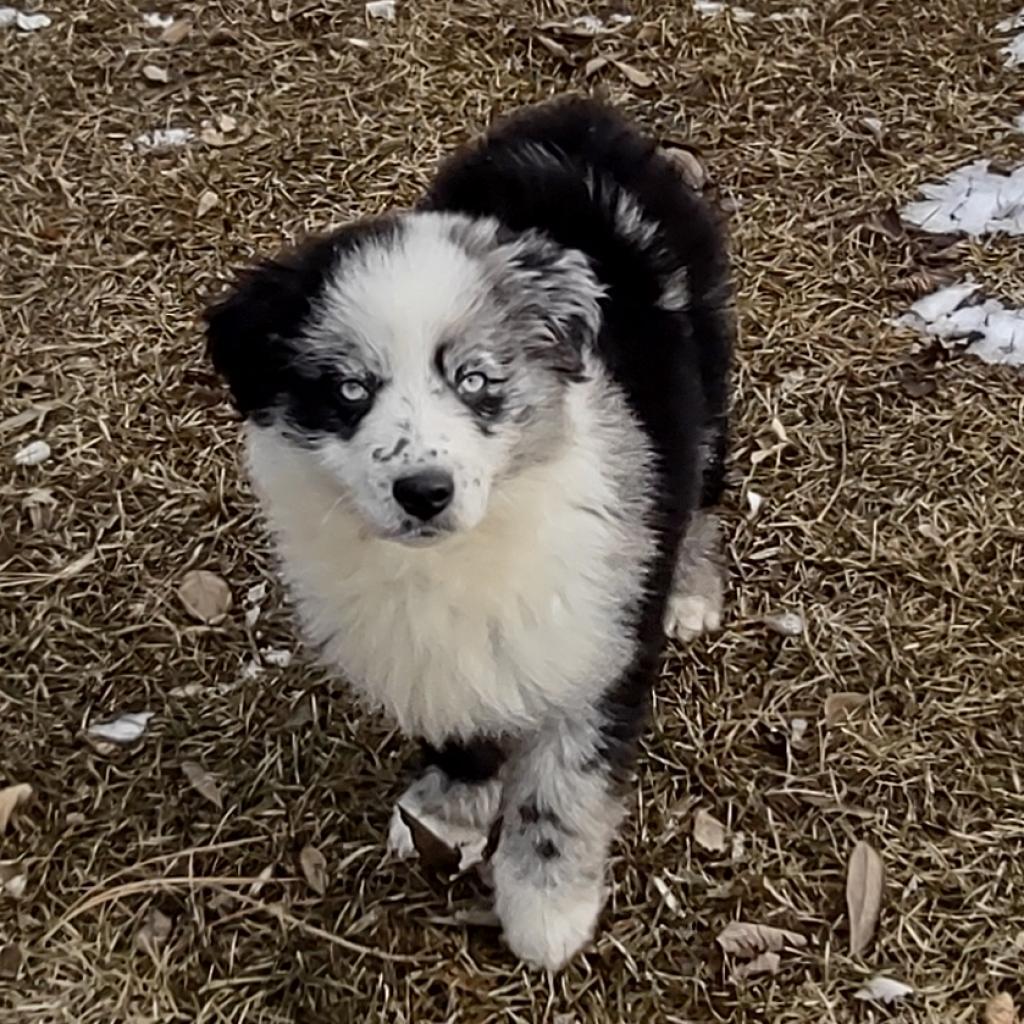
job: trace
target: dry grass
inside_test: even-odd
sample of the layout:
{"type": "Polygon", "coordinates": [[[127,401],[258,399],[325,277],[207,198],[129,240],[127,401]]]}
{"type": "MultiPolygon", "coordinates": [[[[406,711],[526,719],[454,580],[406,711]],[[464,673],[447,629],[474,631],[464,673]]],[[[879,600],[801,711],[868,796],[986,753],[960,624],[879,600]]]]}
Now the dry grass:
{"type": "MultiPolygon", "coordinates": [[[[20,901],[0,893],[0,944],[17,943],[27,958],[17,979],[0,978],[2,1024],[141,1022],[683,1022],[976,1021],[988,993],[1019,990],[1024,944],[1024,609],[1024,389],[1014,373],[959,360],[923,365],[938,390],[914,399],[901,383],[910,341],[885,325],[901,303],[890,283],[922,260],[921,244],[865,231],[862,221],[977,153],[1020,161],[1022,141],[1008,131],[1021,78],[1002,69],[992,28],[1013,6],[993,0],[935,0],[927,4],[822,0],[807,23],[701,21],[684,2],[635,4],[633,25],[601,44],[567,43],[573,53],[615,52],[657,80],[644,90],[608,67],[589,80],[536,41],[536,25],[571,5],[539,0],[409,0],[395,25],[363,23],[362,4],[209,2],[184,43],[161,47],[128,3],[61,1],[48,31],[0,35],[0,96],[15,128],[2,136],[0,420],[37,408],[36,422],[0,426],[0,782],[31,781],[37,798],[0,840],[1,857],[23,861],[29,885],[20,901]],[[667,660],[633,816],[614,863],[615,893],[594,951],[554,981],[519,970],[492,936],[429,923],[473,895],[467,882],[450,889],[382,856],[380,837],[408,748],[382,725],[355,718],[343,691],[300,663],[241,679],[256,646],[294,644],[276,590],[254,634],[244,625],[240,598],[270,567],[236,463],[236,430],[195,331],[196,310],[228,268],[298,232],[412,199],[439,154],[503,110],[553,92],[598,86],[661,134],[688,137],[702,149],[720,194],[740,203],[732,218],[742,329],[731,519],[731,622],[723,636],[667,660]],[[712,939],[735,917],[793,928],[811,940],[773,979],[736,986],[712,939]],[[878,937],[864,958],[847,957],[843,864],[861,837],[882,853],[889,876],[878,937]],[[145,156],[121,150],[122,139],[160,124],[191,127],[225,113],[253,134],[235,146],[145,156]],[[195,566],[215,568],[233,585],[237,610],[218,628],[191,625],[173,597],[176,579],[195,566]],[[101,756],[80,738],[83,725],[122,710],[157,712],[139,749],[101,756]],[[914,984],[919,995],[898,1011],[873,1010],[851,999],[858,982],[876,969],[914,984]],[[736,857],[695,848],[688,824],[699,803],[744,837],[736,857]],[[841,729],[822,725],[823,698],[844,689],[871,695],[867,709],[841,729]],[[305,842],[324,851],[332,881],[324,899],[305,887],[295,861],[305,842]],[[133,935],[152,907],[171,918],[171,933],[155,957],[136,950],[133,935]],[[187,786],[180,764],[189,759],[220,775],[223,813],[187,786]],[[809,625],[803,638],[781,639],[757,624],[761,614],[798,608],[809,625]],[[37,435],[55,451],[43,467],[11,470],[11,453],[37,435]],[[170,85],[148,85],[139,74],[147,61],[172,69],[170,85]],[[777,416],[791,443],[763,462],[751,456],[773,443],[777,416]],[[286,721],[300,697],[311,697],[312,722],[286,721]],[[745,488],[767,498],[759,518],[746,516],[745,488]],[[53,507],[25,508],[24,496],[43,486],[53,507]],[[246,883],[271,864],[276,878],[254,894],[246,883]],[[220,205],[197,219],[198,196],[210,188],[220,205]],[[886,125],[881,145],[859,120],[868,115],[886,125]],[[681,901],[680,916],[660,897],[656,877],[681,901]],[[809,721],[803,743],[791,743],[791,721],[809,721]]],[[[1020,247],[996,241],[958,246],[949,256],[1008,300],[1022,300],[1020,247]]]]}

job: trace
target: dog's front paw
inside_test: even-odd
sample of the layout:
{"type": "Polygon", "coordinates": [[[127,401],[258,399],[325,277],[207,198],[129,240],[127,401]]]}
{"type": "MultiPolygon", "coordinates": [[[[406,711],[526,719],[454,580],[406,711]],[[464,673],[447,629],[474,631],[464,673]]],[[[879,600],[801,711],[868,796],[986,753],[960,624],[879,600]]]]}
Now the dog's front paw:
{"type": "Polygon", "coordinates": [[[561,970],[593,937],[604,900],[603,884],[583,882],[552,887],[537,887],[507,878],[499,862],[495,867],[495,908],[502,925],[504,940],[513,953],[525,962],[552,971],[561,970]]]}
{"type": "Polygon", "coordinates": [[[664,619],[664,632],[669,637],[683,643],[689,642],[706,633],[717,632],[721,627],[723,611],[723,597],[720,589],[712,593],[695,595],[674,593],[670,596],[666,607],[664,619]]]}

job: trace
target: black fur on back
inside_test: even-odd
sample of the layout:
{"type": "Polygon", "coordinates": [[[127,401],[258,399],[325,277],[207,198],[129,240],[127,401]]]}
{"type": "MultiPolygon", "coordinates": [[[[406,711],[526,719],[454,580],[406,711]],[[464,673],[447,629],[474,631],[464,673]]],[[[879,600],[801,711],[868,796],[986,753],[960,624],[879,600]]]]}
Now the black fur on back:
{"type": "Polygon", "coordinates": [[[696,507],[715,504],[722,490],[732,332],[728,270],[722,231],[704,201],[688,187],[654,143],[614,111],[587,99],[568,99],[529,108],[500,123],[482,139],[444,162],[422,206],[496,218],[513,231],[540,230],[562,246],[580,250],[589,258],[607,293],[602,305],[603,325],[596,347],[622,388],[658,452],[660,479],[650,484],[659,497],[659,549],[648,583],[649,597],[639,615],[638,656],[632,670],[605,696],[605,752],[613,764],[628,765],[648,706],[650,683],[663,642],[661,621],[679,544],[696,507]],[[647,245],[626,230],[615,210],[622,192],[656,232],[647,245]],[[691,298],[685,311],[659,305],[664,281],[684,268],[691,298]]]}

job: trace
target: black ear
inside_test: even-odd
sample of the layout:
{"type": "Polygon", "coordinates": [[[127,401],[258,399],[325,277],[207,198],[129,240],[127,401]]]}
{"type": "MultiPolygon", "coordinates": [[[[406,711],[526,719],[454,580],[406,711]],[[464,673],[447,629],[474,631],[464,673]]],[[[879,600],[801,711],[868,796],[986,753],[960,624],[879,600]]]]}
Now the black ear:
{"type": "Polygon", "coordinates": [[[215,368],[227,381],[237,408],[244,417],[257,414],[273,405],[282,383],[282,374],[289,357],[288,340],[298,333],[309,313],[312,300],[319,291],[330,260],[330,241],[318,240],[290,254],[262,262],[244,273],[229,292],[209,307],[204,314],[207,337],[207,352],[215,368]]]}
{"type": "Polygon", "coordinates": [[[514,315],[524,316],[541,327],[541,332],[529,344],[558,372],[572,378],[582,374],[584,349],[594,343],[602,321],[601,302],[604,292],[587,257],[581,251],[562,247],[538,232],[529,231],[514,236],[498,247],[509,287],[503,291],[514,315]]]}

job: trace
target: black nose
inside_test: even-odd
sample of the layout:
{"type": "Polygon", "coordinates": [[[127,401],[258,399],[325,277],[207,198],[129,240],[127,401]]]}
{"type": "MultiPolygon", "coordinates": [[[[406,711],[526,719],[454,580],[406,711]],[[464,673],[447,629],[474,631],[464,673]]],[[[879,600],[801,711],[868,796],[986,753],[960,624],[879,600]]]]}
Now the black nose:
{"type": "Polygon", "coordinates": [[[448,472],[438,469],[427,469],[420,472],[399,478],[393,483],[393,494],[396,501],[406,512],[423,521],[427,521],[438,515],[450,504],[454,491],[454,481],[448,472]]]}

